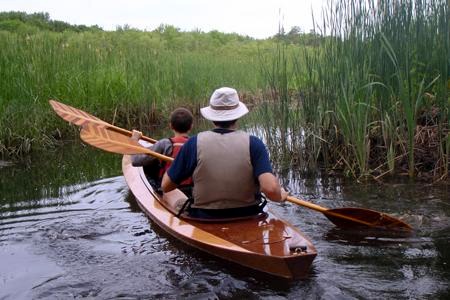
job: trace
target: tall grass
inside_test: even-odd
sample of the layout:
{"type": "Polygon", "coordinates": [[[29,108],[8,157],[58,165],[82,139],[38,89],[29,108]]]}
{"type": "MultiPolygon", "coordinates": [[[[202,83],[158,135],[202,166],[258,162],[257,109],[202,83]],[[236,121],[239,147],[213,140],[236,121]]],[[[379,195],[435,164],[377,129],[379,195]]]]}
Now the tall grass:
{"type": "Polygon", "coordinates": [[[73,133],[68,126],[62,124],[54,114],[48,104],[48,99],[58,99],[68,104],[88,111],[108,121],[127,127],[139,127],[143,129],[163,118],[168,110],[177,105],[194,108],[205,103],[214,89],[226,85],[249,91],[256,91],[261,84],[262,78],[258,73],[259,64],[256,56],[258,43],[252,40],[218,33],[213,37],[204,33],[182,33],[175,30],[163,30],[159,32],[122,31],[110,32],[68,32],[58,33],[46,31],[27,33],[0,31],[0,43],[2,47],[0,58],[0,153],[27,152],[33,147],[51,145],[56,137],[70,138],[73,133]]]}
{"type": "Polygon", "coordinates": [[[244,101],[257,105],[253,115],[256,131],[264,136],[271,149],[272,156],[288,168],[295,165],[308,172],[324,166],[327,170],[338,169],[353,177],[372,176],[378,179],[386,174],[406,173],[411,177],[426,171],[438,179],[448,176],[450,151],[448,79],[449,73],[449,9],[445,0],[396,1],[392,0],[330,0],[324,9],[322,19],[316,23],[314,33],[297,40],[305,45],[287,44],[281,31],[278,42],[253,40],[217,32],[182,34],[174,28],[163,26],[155,32],[140,32],[135,30],[68,32],[35,31],[25,34],[0,31],[0,42],[3,46],[0,57],[0,152],[26,152],[37,145],[52,145],[56,139],[72,137],[74,132],[54,115],[47,103],[49,98],[59,99],[121,126],[143,128],[161,119],[174,106],[183,105],[198,111],[198,107],[207,103],[211,91],[220,86],[232,86],[240,90],[244,101]],[[264,101],[255,100],[255,95],[264,101]]]}
{"type": "MultiPolygon", "coordinates": [[[[278,67],[294,65],[294,82],[281,79],[271,87],[280,86],[279,91],[290,90],[289,103],[275,99],[281,107],[289,106],[289,118],[300,118],[290,123],[302,126],[302,141],[296,146],[313,152],[308,159],[315,158],[316,165],[343,169],[347,174],[357,177],[371,175],[378,178],[386,174],[406,171],[411,178],[419,172],[432,172],[441,176],[448,176],[449,148],[448,144],[449,120],[448,76],[449,72],[449,14],[447,1],[439,0],[394,1],[390,0],[339,0],[329,2],[323,13],[323,19],[316,24],[317,48],[305,47],[288,59],[279,53],[281,59],[292,61],[278,67]],[[424,126],[432,131],[427,146],[419,143],[424,126]],[[436,160],[431,162],[428,157],[436,155],[436,160]]],[[[274,73],[283,73],[282,69],[274,73]]]]}

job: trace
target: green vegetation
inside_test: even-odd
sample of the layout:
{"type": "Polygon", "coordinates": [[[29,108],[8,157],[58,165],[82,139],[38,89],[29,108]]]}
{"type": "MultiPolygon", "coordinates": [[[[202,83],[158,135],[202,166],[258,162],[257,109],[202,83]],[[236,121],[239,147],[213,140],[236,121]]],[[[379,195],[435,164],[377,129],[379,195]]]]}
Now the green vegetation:
{"type": "Polygon", "coordinates": [[[448,176],[450,145],[448,120],[450,116],[448,90],[449,62],[449,11],[445,0],[391,1],[340,0],[329,3],[323,18],[314,31],[305,34],[296,26],[286,33],[283,28],[274,38],[262,40],[214,31],[206,33],[198,31],[183,32],[173,26],[163,25],[148,33],[124,26],[113,32],[104,31],[99,27],[76,26],[50,19],[48,14],[0,13],[0,42],[3,46],[0,58],[0,151],[3,155],[27,153],[34,148],[54,146],[58,141],[73,138],[77,132],[55,116],[48,104],[48,99],[55,99],[87,111],[111,123],[128,128],[136,127],[151,132],[150,124],[165,123],[167,112],[175,106],[184,105],[195,111],[207,103],[212,90],[220,86],[233,86],[239,90],[243,99],[255,110],[246,120],[269,145],[273,159],[279,161],[281,167],[290,168],[294,165],[305,171],[314,171],[318,169],[335,170],[356,178],[369,176],[378,179],[388,174],[429,175],[435,180],[448,176]]]}
{"type": "Polygon", "coordinates": [[[57,32],[70,31],[78,32],[89,31],[103,31],[100,27],[96,26],[72,25],[62,21],[52,20],[51,21],[49,13],[39,13],[29,14],[22,12],[0,12],[0,30],[3,30],[17,32],[25,32],[30,34],[35,33],[41,30],[45,30],[57,32]]]}
{"type": "Polygon", "coordinates": [[[0,17],[0,24],[11,22],[21,24],[14,27],[0,26],[0,42],[3,46],[0,59],[0,152],[14,154],[29,152],[32,148],[53,145],[57,139],[67,139],[73,137],[74,132],[55,115],[48,104],[48,99],[55,99],[90,112],[105,120],[128,128],[135,127],[144,128],[158,120],[165,121],[164,112],[177,105],[190,106],[195,112],[197,107],[206,103],[212,90],[220,86],[227,85],[250,92],[256,91],[264,81],[259,72],[258,53],[264,53],[270,43],[258,42],[250,38],[232,34],[225,34],[215,31],[207,33],[197,32],[180,32],[176,27],[163,25],[151,32],[144,32],[124,27],[112,32],[107,32],[93,28],[84,28],[66,26],[64,31],[55,30],[55,21],[50,21],[45,14],[27,16],[19,13],[2,13],[0,17]],[[29,30],[30,26],[36,30],[29,30]]]}
{"type": "Polygon", "coordinates": [[[278,55],[273,60],[273,72],[267,72],[267,79],[272,88],[272,99],[276,104],[275,109],[262,108],[257,119],[269,121],[263,127],[270,127],[289,148],[280,153],[290,164],[297,163],[307,171],[321,165],[329,169],[339,169],[354,177],[370,176],[376,178],[389,174],[407,173],[411,177],[426,173],[438,179],[448,176],[450,146],[448,80],[450,59],[449,54],[449,13],[446,1],[419,0],[415,1],[382,1],[343,0],[329,3],[319,36],[328,36],[317,41],[318,48],[314,51],[305,47],[292,56],[286,54],[286,43],[280,43],[278,55]]]}

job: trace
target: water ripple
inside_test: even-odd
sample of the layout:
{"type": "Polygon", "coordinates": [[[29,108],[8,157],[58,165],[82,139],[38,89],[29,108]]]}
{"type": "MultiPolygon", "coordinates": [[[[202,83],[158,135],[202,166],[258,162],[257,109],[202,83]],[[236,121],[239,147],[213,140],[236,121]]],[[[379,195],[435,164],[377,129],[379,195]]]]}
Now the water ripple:
{"type": "Polygon", "coordinates": [[[320,213],[288,203],[282,204],[269,203],[269,207],[277,214],[298,227],[311,238],[319,252],[307,279],[293,282],[266,276],[212,257],[185,245],[161,230],[140,211],[121,176],[61,188],[61,196],[1,205],[0,214],[0,298],[51,299],[83,298],[108,299],[342,299],[411,299],[434,298],[445,294],[449,285],[450,271],[446,263],[450,262],[448,252],[450,231],[449,224],[450,213],[437,192],[426,206],[420,202],[413,204],[408,192],[386,190],[388,200],[383,200],[383,192],[376,186],[374,194],[370,188],[360,192],[361,186],[347,186],[333,187],[331,181],[320,180],[302,181],[292,178],[292,190],[299,196],[328,207],[349,206],[371,207],[381,211],[385,205],[398,212],[398,216],[409,218],[418,228],[413,236],[380,235],[375,232],[344,230],[335,227],[320,213]],[[404,206],[389,199],[390,194],[406,198],[404,206]]]}

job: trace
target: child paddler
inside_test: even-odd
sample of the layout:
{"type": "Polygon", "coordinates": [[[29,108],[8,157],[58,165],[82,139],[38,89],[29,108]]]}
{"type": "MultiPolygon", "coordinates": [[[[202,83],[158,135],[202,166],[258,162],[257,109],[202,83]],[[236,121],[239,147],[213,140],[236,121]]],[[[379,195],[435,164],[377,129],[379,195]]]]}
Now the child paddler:
{"type": "MultiPolygon", "coordinates": [[[[175,158],[178,154],[181,148],[188,139],[188,134],[192,128],[193,124],[193,115],[187,108],[176,108],[170,115],[170,121],[169,126],[173,133],[173,136],[169,138],[165,138],[148,147],[150,150],[175,158]]],[[[164,174],[169,168],[171,164],[170,162],[165,162],[151,156],[143,154],[139,154],[135,155],[132,155],[132,166],[141,166],[143,167],[152,186],[159,190],[161,185],[161,181],[164,174]]],[[[180,187],[184,187],[184,191],[188,192],[192,184],[192,179],[188,178],[181,182],[180,187]]],[[[133,129],[132,137],[131,138],[137,141],[142,137],[142,132],[133,129]]]]}

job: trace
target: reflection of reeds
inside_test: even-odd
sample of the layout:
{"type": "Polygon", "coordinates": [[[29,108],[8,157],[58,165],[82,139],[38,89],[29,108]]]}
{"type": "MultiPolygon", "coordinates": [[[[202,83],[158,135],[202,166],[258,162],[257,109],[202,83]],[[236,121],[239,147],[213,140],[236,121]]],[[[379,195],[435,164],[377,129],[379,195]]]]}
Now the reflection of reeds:
{"type": "Polygon", "coordinates": [[[120,174],[120,164],[117,162],[120,157],[91,148],[83,147],[79,141],[64,146],[62,151],[49,151],[26,157],[18,166],[13,164],[4,169],[0,169],[2,176],[0,176],[0,186],[2,186],[2,194],[0,200],[0,215],[6,211],[12,212],[19,208],[21,203],[31,207],[39,204],[39,200],[45,201],[61,199],[68,200],[61,196],[69,191],[70,186],[79,188],[79,184],[81,184],[102,178],[106,178],[120,174]]]}
{"type": "Polygon", "coordinates": [[[316,48],[305,47],[303,51],[288,57],[285,52],[277,52],[280,62],[271,74],[271,88],[276,90],[275,95],[288,94],[288,102],[279,97],[273,98],[281,108],[274,108],[276,113],[271,120],[281,130],[284,124],[291,125],[287,131],[302,136],[296,139],[300,143],[295,148],[303,148],[294,152],[308,152],[309,159],[314,158],[316,163],[343,168],[347,174],[358,176],[370,174],[377,176],[404,170],[412,177],[418,169],[448,175],[449,147],[448,129],[449,109],[447,82],[448,78],[449,28],[449,13],[446,1],[419,0],[415,1],[391,1],[338,0],[329,2],[328,9],[324,10],[324,16],[320,31],[325,35],[319,36],[316,48]],[[438,152],[438,158],[433,166],[425,165],[427,151],[415,151],[418,145],[417,140],[418,126],[437,126],[436,141],[440,146],[432,150],[438,152]],[[288,74],[292,65],[293,81],[273,74],[288,74]],[[302,126],[301,131],[292,126],[302,126]],[[287,115],[290,121],[282,121],[287,115]],[[279,80],[272,84],[274,78],[279,80]]]}

